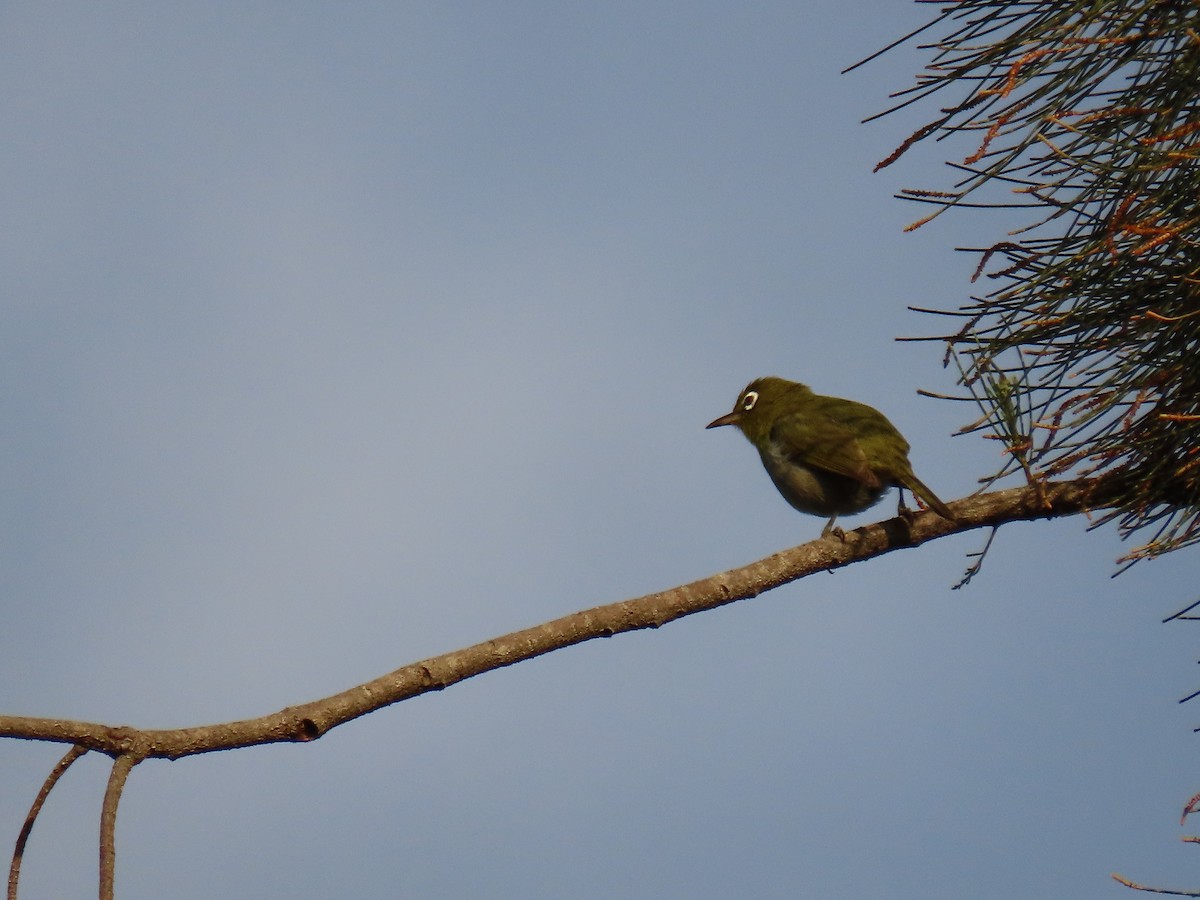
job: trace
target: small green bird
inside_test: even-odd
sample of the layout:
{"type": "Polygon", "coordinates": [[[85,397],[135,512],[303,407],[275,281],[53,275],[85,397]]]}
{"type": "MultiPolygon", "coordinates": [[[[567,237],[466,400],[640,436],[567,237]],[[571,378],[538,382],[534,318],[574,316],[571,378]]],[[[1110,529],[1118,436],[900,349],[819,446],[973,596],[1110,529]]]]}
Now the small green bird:
{"type": "Polygon", "coordinates": [[[779,492],[795,509],[808,514],[830,517],[821,535],[829,534],[838,515],[859,513],[875,505],[892,486],[909,489],[940,516],[951,521],[954,517],[944,503],[913,473],[908,457],[909,443],[881,412],[863,403],[816,394],[805,385],[773,376],[752,381],[741,393],[733,411],[706,425],[710,428],[735,424],[759,452],[763,465],[779,492]]]}

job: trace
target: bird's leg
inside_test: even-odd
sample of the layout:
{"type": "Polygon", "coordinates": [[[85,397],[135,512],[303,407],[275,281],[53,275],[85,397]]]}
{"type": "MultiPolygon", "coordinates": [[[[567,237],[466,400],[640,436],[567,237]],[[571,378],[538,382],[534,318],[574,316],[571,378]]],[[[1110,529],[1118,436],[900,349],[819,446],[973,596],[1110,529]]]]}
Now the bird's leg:
{"type": "Polygon", "coordinates": [[[903,519],[910,524],[919,510],[910,509],[905,503],[904,493],[905,491],[904,486],[898,486],[899,496],[897,512],[897,516],[903,519]]]}
{"type": "Polygon", "coordinates": [[[835,527],[834,523],[838,515],[834,514],[825,525],[821,534],[821,538],[832,535],[843,541],[845,540],[845,532],[839,527],[835,527]]]}

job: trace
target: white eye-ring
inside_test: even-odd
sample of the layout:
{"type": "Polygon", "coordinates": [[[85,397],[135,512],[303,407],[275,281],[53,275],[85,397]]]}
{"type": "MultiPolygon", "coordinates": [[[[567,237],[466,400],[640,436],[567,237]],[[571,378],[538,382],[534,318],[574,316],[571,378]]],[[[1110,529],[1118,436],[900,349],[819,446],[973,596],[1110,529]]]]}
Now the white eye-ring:
{"type": "Polygon", "coordinates": [[[742,402],[742,407],[743,411],[748,411],[752,410],[760,396],[757,391],[749,391],[744,396],[742,402]]]}

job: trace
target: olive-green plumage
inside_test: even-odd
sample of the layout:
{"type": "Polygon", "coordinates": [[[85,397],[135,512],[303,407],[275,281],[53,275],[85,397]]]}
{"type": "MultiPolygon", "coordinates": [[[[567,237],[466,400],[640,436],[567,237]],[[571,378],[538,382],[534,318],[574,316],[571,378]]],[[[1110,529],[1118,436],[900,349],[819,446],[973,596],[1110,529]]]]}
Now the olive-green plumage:
{"type": "Polygon", "coordinates": [[[732,412],[709,423],[708,428],[735,424],[758,450],[764,466],[778,490],[793,507],[804,513],[830,517],[822,533],[829,533],[837,516],[861,512],[876,504],[892,486],[908,488],[943,518],[954,519],[945,504],[914,475],[908,457],[909,443],[882,413],[862,403],[813,393],[806,385],[768,376],[754,381],[743,390],[732,412]]]}

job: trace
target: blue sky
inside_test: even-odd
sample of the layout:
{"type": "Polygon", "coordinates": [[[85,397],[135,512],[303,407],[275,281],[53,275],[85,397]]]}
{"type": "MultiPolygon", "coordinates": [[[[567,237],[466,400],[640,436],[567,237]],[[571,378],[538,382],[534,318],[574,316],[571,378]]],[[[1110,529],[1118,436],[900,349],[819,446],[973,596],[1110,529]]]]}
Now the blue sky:
{"type": "MultiPolygon", "coordinates": [[[[861,126],[923,63],[909,47],[845,77],[838,71],[923,21],[930,7],[892,3],[507,4],[433,3],[94,4],[13,2],[0,7],[0,255],[2,519],[0,665],[3,712],[168,727],[234,720],[323,696],[413,661],[580,609],[690,581],[816,537],[822,525],[785,505],[738,434],[702,430],[752,377],[773,373],[879,406],[911,439],[915,470],[946,500],[962,497],[999,462],[994,443],[950,435],[972,417],[968,407],[916,396],[953,388],[938,345],[893,341],[948,327],[906,306],[957,307],[969,294],[974,259],[951,248],[998,239],[1006,221],[948,216],[909,236],[900,229],[925,211],[891,198],[901,186],[945,187],[939,144],[875,176],[870,168],[924,120],[920,111],[861,126]]],[[[138,766],[120,809],[118,896],[632,897],[1125,897],[1108,872],[1167,886],[1195,885],[1194,851],[1179,843],[1178,809],[1196,791],[1197,709],[1175,703],[1200,685],[1192,625],[1159,621],[1196,597],[1184,556],[1142,565],[1113,581],[1119,539],[1078,519],[1007,526],[969,590],[950,591],[985,537],[973,533],[822,576],[660,630],[579,646],[382,711],[315,742],[138,766]]],[[[96,828],[108,760],[88,756],[65,777],[42,814],[25,857],[23,897],[93,894],[96,828]]],[[[0,840],[11,841],[59,746],[0,744],[0,840]]]]}

